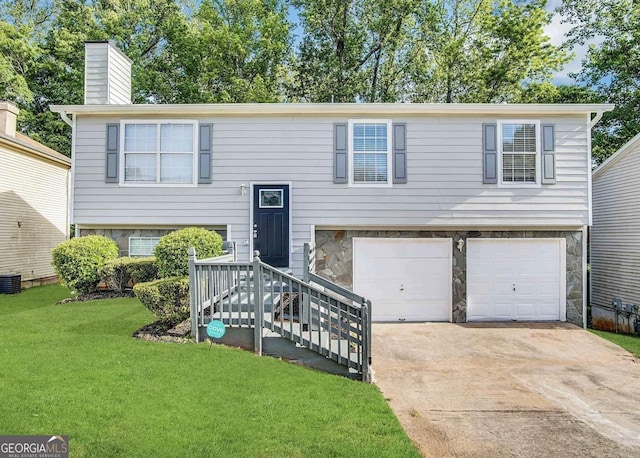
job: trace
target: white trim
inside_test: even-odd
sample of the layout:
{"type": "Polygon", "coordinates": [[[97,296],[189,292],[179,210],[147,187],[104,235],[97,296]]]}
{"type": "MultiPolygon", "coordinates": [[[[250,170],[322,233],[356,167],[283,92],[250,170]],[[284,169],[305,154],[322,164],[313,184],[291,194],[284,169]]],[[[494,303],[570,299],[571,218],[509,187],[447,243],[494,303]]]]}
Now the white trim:
{"type": "Polygon", "coordinates": [[[199,135],[198,128],[199,124],[197,120],[189,119],[162,119],[126,119],[120,120],[119,147],[118,155],[119,167],[119,186],[124,187],[198,187],[198,159],[199,155],[198,148],[199,135]],[[161,124],[191,124],[193,128],[193,149],[192,153],[184,152],[177,154],[192,154],[192,183],[164,183],[159,181],[161,172],[160,161],[160,153],[161,124]],[[129,182],[125,181],[125,126],[134,124],[153,124],[158,126],[156,141],[156,150],[147,152],[130,152],[130,154],[156,154],[156,182],[129,182]]]}
{"type": "Polygon", "coordinates": [[[567,272],[566,263],[566,238],[559,238],[560,246],[559,258],[560,266],[560,273],[561,271],[560,280],[560,321],[565,322],[567,321],[567,307],[566,300],[567,302],[566,287],[567,272]]]}
{"type": "MultiPolygon", "coordinates": [[[[392,150],[393,135],[392,128],[392,119],[348,119],[348,133],[347,137],[348,141],[348,169],[349,173],[348,182],[348,187],[374,188],[389,187],[393,187],[392,150]],[[354,124],[386,124],[387,128],[387,178],[386,182],[354,182],[354,168],[353,161],[355,152],[353,149],[353,128],[354,124]]],[[[366,152],[365,150],[364,154],[371,153],[381,153],[379,152],[366,152]]]]}
{"type": "MultiPolygon", "coordinates": [[[[497,119],[497,126],[498,131],[497,140],[498,162],[498,188],[541,188],[541,130],[540,128],[541,124],[540,120],[528,119],[497,119]],[[536,131],[536,150],[535,154],[536,182],[534,183],[506,182],[503,181],[502,170],[503,158],[502,143],[502,128],[503,124],[534,124],[536,131]]],[[[534,153],[512,153],[515,154],[528,154],[532,155],[534,153]]]]}
{"type": "Polygon", "coordinates": [[[110,51],[110,46],[108,43],[106,47],[107,61],[106,77],[107,85],[107,97],[106,99],[107,103],[111,103],[111,87],[112,59],[110,51]]]}
{"type": "Polygon", "coordinates": [[[261,115],[290,115],[294,116],[315,115],[352,115],[356,116],[369,115],[396,115],[456,114],[507,116],[541,115],[581,114],[613,111],[615,105],[611,104],[474,104],[456,103],[452,104],[442,103],[337,103],[333,104],[311,103],[307,104],[295,103],[258,103],[222,104],[161,104],[99,105],[51,105],[50,109],[54,112],[66,111],[70,113],[97,114],[158,116],[158,112],[176,115],[222,115],[226,116],[261,115]]]}
{"type": "Polygon", "coordinates": [[[280,205],[272,205],[274,206],[268,205],[263,205],[262,200],[262,195],[263,191],[266,191],[270,189],[262,189],[260,190],[259,191],[259,203],[258,201],[259,208],[284,208],[284,198],[283,194],[284,194],[282,189],[274,189],[269,191],[279,191],[280,197],[280,205]]]}
{"type": "Polygon", "coordinates": [[[583,328],[587,330],[587,301],[589,290],[588,292],[587,284],[589,284],[589,289],[591,288],[591,284],[588,280],[587,262],[587,258],[588,242],[587,244],[588,227],[584,226],[582,229],[582,268],[583,300],[582,308],[583,316],[583,328]]]}
{"type": "Polygon", "coordinates": [[[289,214],[289,243],[288,264],[287,268],[291,268],[293,251],[292,234],[293,230],[292,221],[293,210],[292,203],[292,191],[293,189],[291,181],[269,181],[265,182],[261,181],[249,182],[249,221],[248,228],[249,250],[249,261],[253,260],[254,247],[253,230],[253,222],[254,216],[253,212],[254,204],[254,187],[257,186],[267,185],[280,186],[288,186],[289,188],[288,208],[289,214]]]}

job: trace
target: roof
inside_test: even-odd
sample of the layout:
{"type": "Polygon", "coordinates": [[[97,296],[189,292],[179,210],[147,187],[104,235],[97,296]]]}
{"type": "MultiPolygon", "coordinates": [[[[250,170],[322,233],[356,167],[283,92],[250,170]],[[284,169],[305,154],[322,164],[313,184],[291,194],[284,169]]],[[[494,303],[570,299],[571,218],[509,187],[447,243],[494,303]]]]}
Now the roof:
{"type": "Polygon", "coordinates": [[[361,115],[454,115],[458,114],[471,115],[502,115],[506,116],[521,115],[577,115],[611,111],[615,108],[613,104],[475,104],[415,103],[373,103],[369,104],[351,103],[299,104],[247,103],[245,104],[161,104],[99,105],[51,105],[50,109],[57,113],[103,115],[144,115],[148,116],[187,115],[263,116],[268,115],[361,115]]]}
{"type": "Polygon", "coordinates": [[[68,157],[18,132],[15,137],[0,133],[0,145],[4,145],[11,148],[19,150],[24,153],[30,154],[50,161],[67,168],[71,168],[71,159],[68,157]]]}
{"type": "Polygon", "coordinates": [[[595,178],[601,174],[620,160],[625,157],[630,153],[635,150],[636,147],[640,146],[640,133],[639,133],[625,144],[612,155],[608,158],[599,166],[592,172],[592,177],[595,178]]]}

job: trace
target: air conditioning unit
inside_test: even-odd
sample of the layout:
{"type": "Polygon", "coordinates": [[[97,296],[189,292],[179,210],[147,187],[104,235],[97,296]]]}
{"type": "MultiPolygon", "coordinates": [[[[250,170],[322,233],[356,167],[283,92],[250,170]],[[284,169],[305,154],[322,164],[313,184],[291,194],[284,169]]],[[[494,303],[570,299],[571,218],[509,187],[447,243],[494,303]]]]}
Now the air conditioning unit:
{"type": "Polygon", "coordinates": [[[21,289],[21,274],[2,274],[0,277],[0,293],[11,294],[15,294],[20,293],[21,289]]]}

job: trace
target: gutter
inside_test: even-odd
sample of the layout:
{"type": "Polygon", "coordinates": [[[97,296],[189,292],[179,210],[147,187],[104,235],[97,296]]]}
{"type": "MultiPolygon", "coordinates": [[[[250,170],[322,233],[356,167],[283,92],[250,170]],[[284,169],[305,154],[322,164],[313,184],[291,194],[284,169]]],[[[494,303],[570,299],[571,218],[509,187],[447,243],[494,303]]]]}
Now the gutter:
{"type": "Polygon", "coordinates": [[[51,105],[50,109],[54,112],[61,113],[112,116],[165,116],[169,115],[182,116],[268,116],[272,115],[287,116],[345,116],[396,115],[419,116],[426,115],[475,115],[502,116],[583,115],[595,112],[602,113],[614,109],[613,104],[497,104],[391,103],[380,103],[364,104],[350,103],[328,104],[285,104],[270,104],[248,103],[244,104],[124,104],[98,105],[51,105]]]}

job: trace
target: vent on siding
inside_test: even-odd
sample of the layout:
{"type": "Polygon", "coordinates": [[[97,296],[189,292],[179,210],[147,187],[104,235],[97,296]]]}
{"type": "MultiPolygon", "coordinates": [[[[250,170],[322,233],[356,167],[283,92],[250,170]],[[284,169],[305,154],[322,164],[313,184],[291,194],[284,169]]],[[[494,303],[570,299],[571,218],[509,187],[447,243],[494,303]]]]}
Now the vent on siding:
{"type": "Polygon", "coordinates": [[[155,247],[158,243],[161,237],[129,237],[129,256],[152,256],[155,247]]]}

